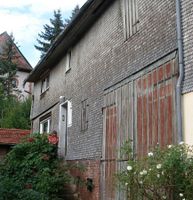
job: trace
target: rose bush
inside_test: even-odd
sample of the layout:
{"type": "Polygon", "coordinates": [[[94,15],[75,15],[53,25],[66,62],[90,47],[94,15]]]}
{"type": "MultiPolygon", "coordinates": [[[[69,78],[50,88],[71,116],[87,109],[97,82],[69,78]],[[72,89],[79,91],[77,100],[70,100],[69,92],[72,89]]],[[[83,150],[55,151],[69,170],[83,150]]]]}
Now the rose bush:
{"type": "Polygon", "coordinates": [[[123,149],[129,159],[125,168],[125,169],[117,174],[119,180],[122,186],[123,190],[126,190],[128,199],[133,200],[145,199],[152,200],[160,200],[164,199],[173,200],[189,200],[193,199],[193,148],[181,142],[179,145],[169,145],[165,148],[160,149],[158,146],[152,151],[147,154],[143,159],[138,159],[133,157],[133,153],[129,142],[127,142],[123,149]]]}

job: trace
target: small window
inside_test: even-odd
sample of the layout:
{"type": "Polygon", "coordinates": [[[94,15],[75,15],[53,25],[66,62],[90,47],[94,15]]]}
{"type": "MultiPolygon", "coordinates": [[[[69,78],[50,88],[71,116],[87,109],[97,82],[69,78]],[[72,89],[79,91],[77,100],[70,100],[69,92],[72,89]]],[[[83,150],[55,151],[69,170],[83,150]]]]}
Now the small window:
{"type": "Polygon", "coordinates": [[[82,100],[81,107],[82,105],[81,112],[81,129],[82,131],[86,131],[88,128],[88,104],[87,99],[83,101],[82,100]]]}
{"type": "Polygon", "coordinates": [[[46,76],[43,80],[42,78],[41,87],[41,93],[44,93],[49,87],[49,76],[46,76]]]}
{"type": "Polygon", "coordinates": [[[138,0],[123,0],[123,8],[124,18],[123,16],[124,24],[124,32],[125,40],[126,40],[137,32],[139,28],[139,24],[138,11],[138,0]]]}
{"type": "Polygon", "coordinates": [[[41,121],[40,124],[40,131],[41,135],[43,133],[50,133],[51,121],[51,117],[47,118],[41,121]]]}
{"type": "Polygon", "coordinates": [[[66,56],[66,61],[65,65],[66,69],[66,72],[70,70],[71,68],[71,51],[68,51],[67,55],[66,56]]]}
{"type": "Polygon", "coordinates": [[[18,80],[14,78],[13,77],[11,84],[12,82],[12,87],[15,88],[17,88],[18,84],[18,80]]]}

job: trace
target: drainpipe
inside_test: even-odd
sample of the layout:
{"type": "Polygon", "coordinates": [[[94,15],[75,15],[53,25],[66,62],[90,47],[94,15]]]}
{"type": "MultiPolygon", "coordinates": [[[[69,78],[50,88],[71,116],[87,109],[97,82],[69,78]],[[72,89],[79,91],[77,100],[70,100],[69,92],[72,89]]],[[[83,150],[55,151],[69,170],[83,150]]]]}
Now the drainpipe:
{"type": "Polygon", "coordinates": [[[180,0],[176,0],[176,16],[177,34],[177,42],[178,50],[179,68],[179,76],[177,81],[176,90],[176,102],[177,120],[177,127],[178,139],[178,143],[182,141],[183,141],[182,124],[182,106],[181,95],[182,89],[181,91],[182,86],[182,82],[184,77],[184,68],[183,51],[183,44],[182,31],[181,6],[181,2],[180,0]]]}

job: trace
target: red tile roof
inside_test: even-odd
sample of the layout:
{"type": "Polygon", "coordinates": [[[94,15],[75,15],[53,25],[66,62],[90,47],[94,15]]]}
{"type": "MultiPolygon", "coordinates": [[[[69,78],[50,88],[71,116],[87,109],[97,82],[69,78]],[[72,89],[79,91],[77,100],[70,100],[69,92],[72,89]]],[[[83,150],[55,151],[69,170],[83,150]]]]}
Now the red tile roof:
{"type": "MultiPolygon", "coordinates": [[[[17,65],[18,70],[21,70],[29,72],[32,71],[32,67],[31,66],[24,56],[16,45],[15,46],[15,50],[16,56],[15,54],[15,59],[13,59],[13,63],[14,61],[17,65]]],[[[5,44],[6,42],[10,37],[7,32],[2,32],[4,33],[0,34],[0,46],[1,50],[2,48],[5,44]]]]}
{"type": "Polygon", "coordinates": [[[0,128],[0,144],[10,144],[8,145],[14,144],[18,144],[21,140],[21,138],[29,134],[30,134],[31,130],[27,130],[15,129],[4,129],[0,128]]]}

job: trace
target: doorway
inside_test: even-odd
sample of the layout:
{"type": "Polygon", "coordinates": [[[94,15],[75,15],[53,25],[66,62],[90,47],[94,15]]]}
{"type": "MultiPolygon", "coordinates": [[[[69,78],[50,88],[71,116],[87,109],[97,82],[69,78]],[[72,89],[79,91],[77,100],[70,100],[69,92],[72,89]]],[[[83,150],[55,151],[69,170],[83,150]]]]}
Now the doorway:
{"type": "Polygon", "coordinates": [[[58,154],[59,156],[64,158],[66,156],[67,150],[67,114],[68,104],[69,103],[65,102],[61,104],[60,103],[59,112],[59,139],[58,150],[58,154]]]}

